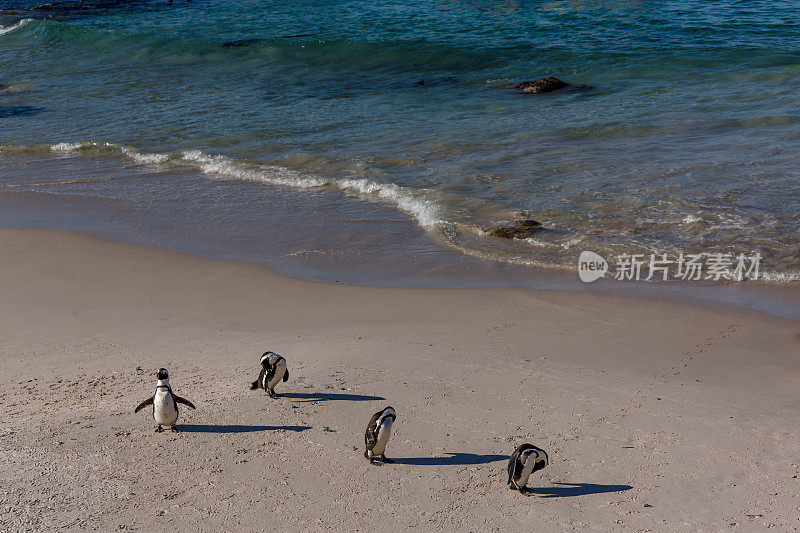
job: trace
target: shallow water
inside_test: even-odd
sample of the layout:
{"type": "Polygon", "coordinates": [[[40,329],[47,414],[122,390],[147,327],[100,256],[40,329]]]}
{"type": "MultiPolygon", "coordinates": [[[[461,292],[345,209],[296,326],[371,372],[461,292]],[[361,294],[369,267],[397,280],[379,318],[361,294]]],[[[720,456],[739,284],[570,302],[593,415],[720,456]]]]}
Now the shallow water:
{"type": "Polygon", "coordinates": [[[11,1],[0,10],[0,195],[9,206],[24,196],[28,206],[42,201],[41,220],[25,219],[29,225],[57,224],[56,212],[79,197],[99,207],[91,223],[110,236],[141,234],[146,241],[223,257],[256,257],[297,276],[365,282],[402,275],[421,284],[459,268],[479,272],[481,283],[503,285],[509,278],[540,278],[542,269],[574,269],[580,251],[592,250],[607,258],[627,253],[761,253],[763,273],[774,283],[800,279],[800,179],[795,161],[800,143],[800,59],[795,51],[800,17],[794,6],[763,2],[389,2],[173,2],[104,0],[47,3],[11,1]],[[532,96],[498,88],[501,84],[549,75],[586,87],[532,96]],[[512,241],[491,236],[486,231],[526,216],[541,221],[545,229],[528,239],[512,241]],[[134,222],[104,209],[124,201],[149,215],[134,222]],[[283,247],[264,244],[253,229],[291,237],[283,247]],[[211,239],[211,225],[227,228],[223,239],[211,239]]]}

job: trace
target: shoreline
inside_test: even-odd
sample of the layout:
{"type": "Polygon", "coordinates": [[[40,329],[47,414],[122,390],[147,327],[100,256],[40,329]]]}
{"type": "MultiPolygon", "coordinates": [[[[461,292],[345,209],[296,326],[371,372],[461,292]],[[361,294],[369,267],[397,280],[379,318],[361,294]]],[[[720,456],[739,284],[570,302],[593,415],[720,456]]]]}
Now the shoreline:
{"type": "MultiPolygon", "coordinates": [[[[292,265],[272,264],[261,259],[248,259],[242,256],[197,249],[182,249],[178,243],[153,242],[154,238],[127,238],[115,230],[88,229],[77,230],[57,216],[57,225],[65,225],[69,228],[52,228],[52,221],[43,226],[25,221],[18,225],[0,225],[0,231],[13,230],[47,231],[75,233],[98,239],[129,245],[154,247],[162,250],[214,261],[232,262],[263,267],[287,279],[335,285],[339,284],[356,287],[407,289],[470,290],[510,289],[508,290],[570,292],[635,298],[654,301],[744,310],[789,319],[800,319],[800,283],[794,282],[781,284],[762,281],[714,284],[705,282],[658,282],[601,280],[590,283],[580,282],[577,274],[528,266],[522,267],[469,257],[445,248],[440,249],[441,254],[449,254],[466,264],[480,265],[468,268],[468,273],[453,271],[452,261],[443,263],[436,271],[425,271],[433,279],[424,279],[408,271],[381,274],[375,269],[370,269],[368,274],[297,263],[292,265]],[[480,274],[495,275],[499,277],[489,280],[478,280],[480,274]]],[[[0,205],[7,207],[11,205],[0,197],[0,205]]],[[[12,210],[19,209],[21,205],[13,205],[12,210]]]]}
{"type": "MultiPolygon", "coordinates": [[[[367,197],[352,196],[342,191],[326,190],[320,193],[280,186],[266,186],[258,181],[216,178],[196,169],[177,167],[162,168],[133,158],[131,165],[120,165],[119,157],[91,160],[69,153],[69,158],[37,157],[0,159],[0,167],[7,181],[0,188],[0,226],[75,231],[118,241],[155,246],[208,258],[263,264],[284,275],[298,279],[365,286],[452,288],[483,288],[504,287],[540,290],[589,291],[703,304],[733,305],[788,318],[800,319],[800,283],[787,280],[731,283],[691,282],[621,282],[607,279],[583,284],[575,271],[518,264],[472,253],[444,239],[439,230],[427,230],[395,206],[367,197]],[[41,177],[58,176],[56,181],[41,177]],[[184,196],[172,197],[179,190],[184,196]]],[[[147,153],[132,152],[138,158],[150,157],[147,153]]]]}
{"type": "Polygon", "coordinates": [[[324,284],[281,277],[260,265],[219,261],[62,231],[2,229],[0,236],[5,258],[0,284],[3,297],[0,398],[7,420],[2,430],[3,502],[0,523],[12,529],[81,528],[263,529],[265,522],[294,530],[342,526],[355,530],[373,529],[378,515],[388,529],[506,530],[514,526],[542,530],[595,528],[709,530],[731,527],[796,529],[800,524],[796,503],[800,494],[797,386],[800,382],[797,322],[748,311],[574,291],[379,288],[324,284]],[[182,434],[153,434],[152,420],[132,408],[152,391],[155,368],[168,366],[175,391],[197,404],[197,411],[181,411],[182,434]],[[533,495],[526,498],[504,487],[505,461],[515,446],[527,440],[549,451],[551,465],[530,479],[533,495]],[[371,468],[363,457],[363,430],[370,415],[386,405],[394,406],[399,416],[387,453],[399,463],[371,468]],[[265,349],[287,356],[291,379],[277,388],[285,397],[274,401],[248,389],[265,349]]]}

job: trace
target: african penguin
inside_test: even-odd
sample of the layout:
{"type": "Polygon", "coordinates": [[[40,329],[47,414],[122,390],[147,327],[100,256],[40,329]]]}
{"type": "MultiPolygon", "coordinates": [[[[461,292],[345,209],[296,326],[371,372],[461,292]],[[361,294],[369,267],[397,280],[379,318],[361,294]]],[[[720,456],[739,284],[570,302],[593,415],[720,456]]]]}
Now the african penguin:
{"type": "Polygon", "coordinates": [[[519,491],[525,494],[525,489],[530,475],[534,472],[545,468],[549,463],[548,456],[545,451],[533,445],[525,443],[521,445],[514,451],[509,460],[508,467],[508,484],[510,489],[519,491]]]}
{"type": "Polygon", "coordinates": [[[148,405],[153,405],[153,417],[157,425],[156,432],[163,432],[162,426],[169,426],[174,433],[178,431],[175,425],[178,418],[178,403],[182,403],[194,409],[196,408],[191,402],[174,394],[169,384],[169,377],[167,369],[161,368],[157,375],[158,379],[155,394],[150,398],[144,401],[136,407],[135,412],[136,413],[148,405]]]}
{"type": "Polygon", "coordinates": [[[261,363],[262,367],[257,380],[252,383],[250,389],[255,390],[260,387],[268,393],[271,398],[277,398],[281,396],[275,393],[274,388],[280,381],[286,382],[289,378],[289,373],[286,366],[286,362],[285,358],[268,350],[261,356],[261,363]]]}
{"type": "Polygon", "coordinates": [[[374,414],[368,424],[365,435],[366,450],[364,456],[373,463],[376,457],[385,463],[392,463],[395,461],[385,458],[385,449],[390,436],[393,424],[396,418],[396,414],[393,408],[390,406],[374,414]]]}

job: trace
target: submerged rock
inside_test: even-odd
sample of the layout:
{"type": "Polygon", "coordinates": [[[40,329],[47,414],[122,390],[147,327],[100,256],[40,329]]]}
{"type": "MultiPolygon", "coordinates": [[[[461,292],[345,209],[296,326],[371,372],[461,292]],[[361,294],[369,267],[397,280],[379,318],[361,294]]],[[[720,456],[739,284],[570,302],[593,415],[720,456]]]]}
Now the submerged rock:
{"type": "Polygon", "coordinates": [[[527,238],[538,232],[543,230],[541,223],[531,219],[524,219],[511,226],[503,226],[490,230],[489,234],[496,237],[511,239],[522,239],[527,238]]]}
{"type": "Polygon", "coordinates": [[[510,84],[503,85],[502,88],[520,90],[527,93],[538,94],[550,92],[564,88],[569,86],[569,84],[555,77],[547,77],[541,79],[510,84]]]}

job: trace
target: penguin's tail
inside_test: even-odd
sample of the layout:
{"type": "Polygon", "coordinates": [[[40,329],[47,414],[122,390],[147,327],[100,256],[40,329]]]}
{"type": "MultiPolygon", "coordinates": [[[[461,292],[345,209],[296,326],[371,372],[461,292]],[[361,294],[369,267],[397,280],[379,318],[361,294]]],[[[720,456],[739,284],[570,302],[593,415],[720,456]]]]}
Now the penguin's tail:
{"type": "Polygon", "coordinates": [[[258,380],[257,380],[251,383],[250,390],[255,390],[258,388],[259,384],[258,380]]]}

